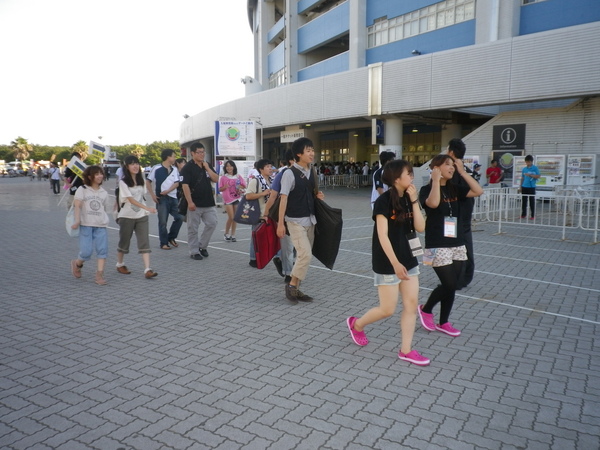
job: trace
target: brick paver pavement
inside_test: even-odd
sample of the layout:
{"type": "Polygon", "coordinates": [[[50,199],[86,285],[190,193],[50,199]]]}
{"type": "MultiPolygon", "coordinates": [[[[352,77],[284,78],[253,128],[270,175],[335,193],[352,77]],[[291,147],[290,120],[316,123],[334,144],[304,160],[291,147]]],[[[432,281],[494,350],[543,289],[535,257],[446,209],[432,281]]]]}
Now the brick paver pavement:
{"type": "MultiPolygon", "coordinates": [[[[260,271],[248,266],[249,227],[239,227],[237,244],[222,241],[225,216],[219,212],[219,225],[205,261],[191,261],[185,244],[169,252],[158,249],[156,217],[152,217],[152,267],[160,274],[154,280],[143,279],[141,258],[134,252],[125,258],[133,274],[119,275],[114,268],[118,232],[113,222],[109,234],[110,249],[105,287],[93,284],[93,263],[85,266],[82,280],[73,279],[68,263],[77,254],[77,241],[68,237],[64,228],[65,209],[46,182],[0,178],[1,329],[0,334],[0,448],[10,449],[366,449],[600,449],[600,350],[598,346],[600,281],[600,247],[583,242],[560,241],[558,233],[533,226],[507,227],[508,234],[494,235],[494,225],[478,224],[474,233],[477,269],[474,283],[458,295],[451,321],[464,332],[457,338],[424,330],[418,323],[413,346],[433,360],[429,367],[417,367],[398,359],[398,315],[367,328],[370,344],[359,348],[349,338],[344,319],[361,314],[377,302],[370,266],[371,221],[368,189],[326,191],[328,204],[343,208],[345,224],[340,253],[333,272],[314,261],[302,289],[316,302],[292,306],[285,301],[282,280],[271,265],[260,271]]],[[[422,267],[420,300],[425,300],[438,281],[430,267],[422,267]]],[[[186,241],[185,225],[180,236],[186,241]]]]}

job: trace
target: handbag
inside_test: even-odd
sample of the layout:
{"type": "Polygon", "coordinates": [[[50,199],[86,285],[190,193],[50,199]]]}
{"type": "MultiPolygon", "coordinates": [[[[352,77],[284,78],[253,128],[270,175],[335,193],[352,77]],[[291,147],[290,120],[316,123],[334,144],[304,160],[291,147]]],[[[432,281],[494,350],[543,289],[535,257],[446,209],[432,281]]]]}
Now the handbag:
{"type": "Polygon", "coordinates": [[[178,213],[183,216],[187,215],[188,208],[188,204],[187,199],[184,194],[179,200],[178,207],[178,213]]]}
{"type": "Polygon", "coordinates": [[[277,235],[277,223],[267,217],[252,233],[252,237],[255,251],[257,268],[261,269],[268,265],[269,263],[281,248],[280,241],[277,235]]]}
{"type": "Polygon", "coordinates": [[[244,195],[240,201],[237,207],[234,217],[234,221],[239,224],[254,225],[259,223],[261,213],[259,201],[258,199],[251,200],[247,200],[246,195],[244,195]]]}
{"type": "Polygon", "coordinates": [[[80,228],[73,229],[72,226],[75,222],[74,205],[72,205],[69,210],[66,217],[65,222],[66,230],[69,236],[74,238],[79,237],[79,234],[80,228]]]}

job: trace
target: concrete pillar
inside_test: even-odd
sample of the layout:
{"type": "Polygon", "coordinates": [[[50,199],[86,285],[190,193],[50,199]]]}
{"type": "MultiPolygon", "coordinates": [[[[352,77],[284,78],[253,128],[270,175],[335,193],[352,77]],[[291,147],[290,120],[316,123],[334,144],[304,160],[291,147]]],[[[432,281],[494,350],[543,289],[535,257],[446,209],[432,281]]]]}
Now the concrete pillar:
{"type": "Polygon", "coordinates": [[[441,133],[440,152],[443,153],[445,152],[449,141],[454,138],[462,139],[462,129],[461,125],[452,124],[450,125],[445,125],[445,129],[441,129],[441,133]]]}
{"type": "Polygon", "coordinates": [[[403,132],[403,123],[402,119],[392,118],[385,119],[384,140],[384,145],[380,145],[379,153],[386,151],[391,151],[395,152],[397,158],[402,158],[403,132]]]}
{"type": "Polygon", "coordinates": [[[349,11],[350,30],[349,39],[349,68],[350,70],[366,66],[366,61],[367,26],[365,26],[366,20],[366,1],[362,0],[349,0],[349,11]]]}

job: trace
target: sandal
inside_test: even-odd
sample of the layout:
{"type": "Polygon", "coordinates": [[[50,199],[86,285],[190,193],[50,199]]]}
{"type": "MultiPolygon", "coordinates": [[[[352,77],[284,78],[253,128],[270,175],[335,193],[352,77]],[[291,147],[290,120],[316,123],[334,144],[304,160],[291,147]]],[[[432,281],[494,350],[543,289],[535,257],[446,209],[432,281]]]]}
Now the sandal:
{"type": "Polygon", "coordinates": [[[358,318],[350,316],[347,320],[347,325],[350,332],[352,338],[355,343],[360,346],[364,346],[368,344],[368,340],[364,331],[358,331],[354,330],[354,325],[358,318]]]}

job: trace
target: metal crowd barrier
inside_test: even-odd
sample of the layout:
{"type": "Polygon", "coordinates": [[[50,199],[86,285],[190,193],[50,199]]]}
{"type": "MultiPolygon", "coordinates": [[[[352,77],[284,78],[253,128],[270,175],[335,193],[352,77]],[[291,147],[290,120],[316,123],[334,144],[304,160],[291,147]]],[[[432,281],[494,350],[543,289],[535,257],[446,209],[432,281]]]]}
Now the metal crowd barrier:
{"type": "Polygon", "coordinates": [[[484,194],[476,199],[473,215],[474,220],[493,222],[498,222],[498,233],[502,232],[503,225],[508,224],[533,225],[558,229],[562,230],[562,239],[567,239],[567,231],[580,230],[593,233],[593,243],[598,243],[598,233],[600,229],[600,196],[569,194],[571,195],[555,195],[550,198],[536,198],[535,207],[535,216],[533,220],[529,217],[530,212],[528,207],[525,219],[521,217],[522,194],[517,193],[515,189],[501,189],[484,189],[484,194]]]}
{"type": "Polygon", "coordinates": [[[356,188],[363,187],[372,185],[372,179],[371,175],[356,175],[344,174],[342,175],[320,175],[320,181],[319,185],[323,188],[333,188],[337,187],[356,188]]]}

